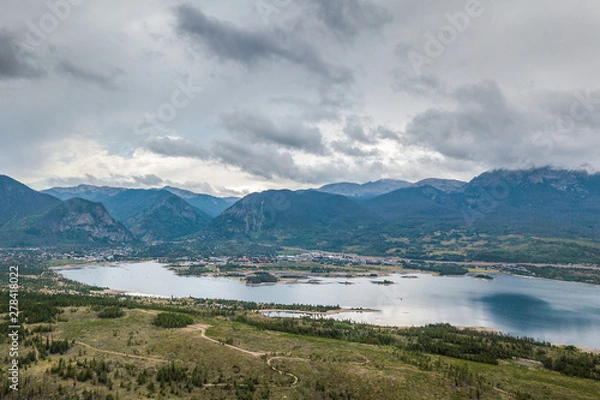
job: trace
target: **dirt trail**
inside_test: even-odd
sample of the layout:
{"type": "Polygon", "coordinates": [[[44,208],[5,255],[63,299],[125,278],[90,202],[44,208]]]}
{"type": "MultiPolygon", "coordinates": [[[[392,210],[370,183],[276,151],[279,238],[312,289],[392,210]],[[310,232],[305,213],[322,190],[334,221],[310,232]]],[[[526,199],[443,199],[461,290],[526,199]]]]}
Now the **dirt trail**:
{"type": "MultiPolygon", "coordinates": [[[[265,352],[248,350],[240,347],[224,343],[218,340],[211,338],[206,335],[206,331],[211,325],[199,324],[194,324],[182,329],[200,331],[200,336],[204,339],[219,345],[224,346],[236,351],[256,357],[267,357],[269,353],[265,352]]],[[[294,387],[299,383],[299,378],[293,374],[279,369],[271,363],[276,360],[310,361],[309,359],[296,357],[278,356],[274,356],[266,358],[266,362],[269,367],[281,375],[285,375],[293,378],[293,382],[289,387],[294,387]]],[[[167,361],[165,359],[141,356],[101,349],[79,341],[74,342],[77,344],[101,353],[116,355],[128,358],[132,358],[160,362],[167,361]]],[[[354,362],[355,365],[364,365],[370,362],[366,357],[362,356],[366,360],[363,362],[354,362]]],[[[146,313],[155,315],[158,312],[146,310],[139,310],[146,313]]],[[[203,386],[219,386],[223,384],[206,384],[203,386]]]]}
{"type": "Polygon", "coordinates": [[[239,347],[224,343],[215,339],[206,336],[206,329],[211,326],[200,324],[194,324],[196,325],[191,325],[183,329],[190,329],[199,330],[201,333],[201,337],[214,343],[220,344],[237,351],[241,352],[257,357],[265,356],[268,354],[264,352],[257,352],[244,349],[239,347]]]}
{"type": "MultiPolygon", "coordinates": [[[[206,335],[206,329],[211,326],[202,324],[196,324],[194,325],[190,325],[185,329],[199,330],[201,333],[201,337],[216,344],[223,345],[234,350],[257,357],[267,356],[268,353],[264,352],[260,352],[252,351],[228,344],[225,344],[215,339],[211,338],[206,335]]],[[[310,361],[307,359],[295,357],[275,356],[273,357],[269,357],[266,361],[268,366],[273,370],[277,372],[282,375],[290,376],[294,380],[290,387],[296,386],[299,380],[297,376],[292,374],[288,372],[283,371],[272,365],[273,360],[281,359],[305,361],[310,361]]]]}
{"type": "Polygon", "coordinates": [[[142,359],[145,360],[162,362],[167,361],[164,359],[148,357],[141,356],[118,352],[107,350],[100,349],[85,343],[78,341],[75,342],[75,343],[82,346],[86,347],[98,352],[115,355],[122,356],[128,358],[142,359]]]}
{"type": "Polygon", "coordinates": [[[371,362],[370,361],[367,357],[363,356],[365,355],[361,355],[359,356],[364,358],[364,361],[362,362],[352,362],[353,364],[358,365],[365,365],[371,362]]]}
{"type": "Polygon", "coordinates": [[[309,361],[308,359],[293,357],[274,356],[276,357],[272,357],[267,360],[267,365],[273,370],[277,372],[281,375],[286,375],[292,377],[294,380],[290,387],[292,387],[296,386],[299,380],[300,379],[296,376],[292,374],[278,369],[270,363],[274,360],[279,359],[295,360],[302,361],[309,361]]]}

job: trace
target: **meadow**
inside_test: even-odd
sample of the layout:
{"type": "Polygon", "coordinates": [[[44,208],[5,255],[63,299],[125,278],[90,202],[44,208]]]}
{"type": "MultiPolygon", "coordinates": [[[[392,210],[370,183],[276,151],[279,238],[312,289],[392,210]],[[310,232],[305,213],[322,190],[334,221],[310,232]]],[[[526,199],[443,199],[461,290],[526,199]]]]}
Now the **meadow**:
{"type": "MultiPolygon", "coordinates": [[[[20,352],[21,380],[19,396],[9,390],[6,380],[0,391],[2,398],[129,399],[281,399],[598,399],[600,380],[566,375],[549,369],[538,359],[562,360],[568,354],[588,357],[587,353],[574,349],[468,330],[464,331],[444,325],[407,330],[360,325],[324,320],[267,318],[254,311],[244,310],[241,304],[198,303],[192,300],[125,299],[109,296],[31,294],[24,297],[32,304],[43,302],[49,305],[47,314],[38,315],[35,323],[24,323],[20,352]],[[484,352],[500,349],[496,361],[469,356],[477,352],[460,345],[465,341],[488,345],[484,352]],[[158,320],[175,322],[177,328],[165,328],[158,320]]],[[[8,354],[8,341],[3,338],[0,348],[1,354],[8,354]]],[[[5,360],[1,374],[7,374],[5,360]]],[[[598,363],[591,367],[598,372],[598,363]]]]}

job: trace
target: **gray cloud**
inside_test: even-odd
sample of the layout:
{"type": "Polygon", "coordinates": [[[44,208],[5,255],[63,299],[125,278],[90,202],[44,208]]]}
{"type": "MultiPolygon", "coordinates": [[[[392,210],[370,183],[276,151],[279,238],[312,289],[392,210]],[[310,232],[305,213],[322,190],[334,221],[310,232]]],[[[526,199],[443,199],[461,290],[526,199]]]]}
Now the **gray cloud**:
{"type": "Polygon", "coordinates": [[[163,183],[163,179],[154,174],[149,174],[145,175],[137,175],[133,176],[134,184],[137,185],[146,186],[150,186],[150,187],[159,185],[163,183]]]}
{"type": "Polygon", "coordinates": [[[27,62],[18,54],[17,54],[19,47],[17,40],[12,34],[5,30],[0,30],[0,80],[4,79],[23,78],[36,78],[44,75],[44,72],[34,67],[27,62]]]}
{"type": "Polygon", "coordinates": [[[536,97],[536,101],[541,109],[546,110],[555,120],[554,126],[547,127],[547,130],[576,131],[583,129],[589,129],[596,130],[600,129],[600,89],[592,88],[569,91],[545,91],[536,97]]]}
{"type": "Polygon", "coordinates": [[[166,183],[163,179],[154,174],[128,176],[122,175],[113,175],[109,178],[99,178],[92,174],[84,174],[83,176],[61,177],[60,178],[54,177],[47,180],[47,183],[52,187],[61,187],[72,186],[81,184],[85,184],[97,186],[137,187],[154,187],[166,183]]]}
{"type": "Polygon", "coordinates": [[[202,41],[217,55],[225,59],[230,59],[245,63],[252,63],[264,58],[278,56],[283,57],[286,53],[273,38],[265,32],[246,32],[230,24],[224,23],[214,18],[209,18],[200,10],[190,5],[182,5],[176,8],[177,28],[180,33],[186,34],[202,41]]]}
{"type": "Polygon", "coordinates": [[[265,59],[285,60],[314,73],[332,83],[346,83],[352,80],[352,72],[346,68],[333,66],[324,61],[314,48],[306,43],[289,38],[281,32],[245,30],[228,23],[222,22],[214,18],[207,17],[201,10],[189,5],[180,5],[176,10],[177,28],[179,33],[199,41],[209,48],[214,54],[225,60],[230,60],[245,64],[252,64],[265,59]]]}
{"type": "Polygon", "coordinates": [[[254,175],[269,179],[276,177],[289,177],[296,168],[293,158],[289,153],[279,151],[276,147],[268,145],[262,145],[248,146],[247,144],[236,141],[228,140],[220,140],[214,142],[211,147],[212,154],[221,161],[226,164],[235,166],[254,175]]]}
{"type": "Polygon", "coordinates": [[[75,177],[74,176],[58,177],[51,177],[47,180],[49,187],[62,187],[73,186],[81,184],[85,184],[99,186],[104,186],[104,181],[91,174],[84,174],[83,176],[79,176],[75,177]]]}
{"type": "Polygon", "coordinates": [[[394,80],[391,86],[393,90],[406,93],[410,95],[419,96],[428,96],[430,97],[445,94],[446,90],[443,84],[438,77],[430,74],[423,74],[413,77],[406,73],[405,69],[399,68],[394,71],[394,80]]]}
{"type": "Polygon", "coordinates": [[[192,141],[177,137],[158,137],[149,139],[144,142],[144,147],[149,150],[157,154],[172,157],[186,157],[204,160],[209,159],[209,152],[201,146],[192,141]]]}
{"type": "Polygon", "coordinates": [[[335,121],[339,120],[340,116],[339,110],[334,107],[327,107],[326,105],[320,104],[296,97],[288,96],[286,97],[275,97],[268,100],[270,104],[289,106],[293,108],[301,119],[308,121],[318,122],[325,121],[335,121]]]}
{"type": "Polygon", "coordinates": [[[376,142],[376,135],[369,131],[368,132],[368,128],[364,122],[363,119],[355,115],[351,115],[346,118],[346,122],[343,130],[346,135],[350,138],[359,142],[368,144],[372,144],[376,142]]]}
{"type": "Polygon", "coordinates": [[[93,84],[97,85],[105,89],[111,90],[115,90],[117,87],[115,80],[118,76],[124,73],[120,68],[113,68],[108,72],[99,72],[91,70],[75,64],[70,61],[62,60],[57,64],[57,70],[61,73],[67,74],[76,79],[93,84]]]}
{"type": "Polygon", "coordinates": [[[404,0],[264,0],[276,9],[266,18],[257,8],[257,0],[216,1],[198,0],[186,4],[165,0],[152,1],[140,7],[132,2],[105,0],[71,8],[71,14],[37,44],[15,52],[16,38],[26,45],[42,17],[49,22],[52,11],[45,2],[11,1],[2,3],[0,45],[0,170],[26,182],[47,182],[51,177],[93,182],[92,175],[105,184],[144,185],[161,180],[221,192],[286,186],[299,189],[309,182],[325,183],[334,180],[376,180],[384,177],[414,180],[434,176],[467,180],[489,168],[545,163],[576,168],[585,163],[600,169],[600,101],[597,44],[600,33],[600,3],[547,0],[481,2],[484,11],[434,55],[427,51],[429,38],[452,26],[447,16],[465,11],[465,0],[434,0],[423,2],[404,0]],[[408,55],[412,50],[431,58],[418,75],[408,55]],[[153,126],[154,130],[135,131],[141,122],[153,126]]]}
{"type": "Polygon", "coordinates": [[[416,116],[407,127],[403,140],[405,144],[417,144],[426,146],[446,156],[459,159],[504,162],[510,159],[516,161],[520,156],[514,151],[527,133],[529,127],[524,117],[517,111],[509,107],[497,84],[491,81],[486,81],[479,84],[463,86],[456,90],[453,97],[458,103],[455,110],[449,111],[431,108],[416,116]]]}
{"type": "MultiPolygon", "coordinates": [[[[220,140],[213,143],[211,147],[212,154],[221,162],[228,165],[235,166],[246,172],[255,176],[271,180],[284,179],[309,184],[318,184],[340,179],[349,173],[349,166],[342,161],[332,159],[323,165],[315,166],[298,164],[290,153],[283,151],[272,145],[259,145],[249,146],[238,141],[228,140],[220,140]]],[[[377,162],[367,164],[361,167],[360,173],[376,168],[377,162]]],[[[357,177],[359,171],[351,171],[357,177]]]]}
{"type": "Polygon", "coordinates": [[[315,7],[316,15],[330,30],[334,32],[338,39],[342,41],[353,41],[361,31],[370,30],[378,30],[384,25],[392,21],[392,15],[383,7],[368,1],[360,0],[312,0],[312,6],[315,7]]]}
{"type": "Polygon", "coordinates": [[[364,150],[357,146],[354,146],[351,142],[347,141],[333,141],[331,145],[332,149],[333,149],[346,155],[354,157],[370,157],[378,155],[380,153],[376,149],[368,150],[364,150]]]}
{"type": "Polygon", "coordinates": [[[524,166],[553,164],[562,166],[569,164],[566,160],[590,154],[589,145],[595,146],[600,143],[597,132],[600,127],[600,97],[593,97],[599,93],[588,93],[588,99],[595,99],[587,105],[597,104],[588,111],[578,99],[578,94],[557,93],[552,97],[560,101],[532,103],[526,110],[510,104],[496,83],[488,80],[477,84],[462,85],[450,95],[456,103],[455,109],[450,111],[431,108],[417,115],[409,124],[401,140],[406,144],[417,144],[436,151],[445,156],[459,160],[481,162],[490,167],[505,166],[524,166]],[[578,119],[573,113],[574,108],[582,115],[578,119]]]}
{"type": "Polygon", "coordinates": [[[377,136],[382,139],[389,139],[398,140],[399,138],[399,133],[389,128],[379,125],[376,129],[377,136]]]}
{"type": "Polygon", "coordinates": [[[325,154],[325,147],[322,140],[322,135],[318,128],[307,126],[299,121],[291,119],[287,119],[282,123],[277,125],[263,116],[253,114],[236,112],[221,115],[222,123],[227,130],[239,139],[249,144],[258,143],[269,143],[279,145],[290,149],[294,149],[316,154],[325,154]]]}
{"type": "Polygon", "coordinates": [[[378,156],[382,153],[376,148],[365,149],[364,145],[372,146],[376,146],[384,139],[397,141],[401,140],[399,134],[386,126],[374,124],[373,118],[367,117],[363,117],[356,115],[350,115],[346,117],[343,129],[347,139],[333,141],[331,144],[332,149],[348,156],[361,158],[378,156]]]}

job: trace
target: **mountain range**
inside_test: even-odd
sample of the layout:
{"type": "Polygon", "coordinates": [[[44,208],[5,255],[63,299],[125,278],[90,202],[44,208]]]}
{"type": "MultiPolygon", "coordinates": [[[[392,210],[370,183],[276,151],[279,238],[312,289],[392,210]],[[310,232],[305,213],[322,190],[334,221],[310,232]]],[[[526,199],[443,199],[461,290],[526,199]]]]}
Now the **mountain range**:
{"type": "Polygon", "coordinates": [[[250,194],[241,199],[216,197],[171,187],[159,189],[130,189],[82,185],[70,188],[55,188],[37,192],[6,176],[0,176],[0,244],[4,246],[47,245],[70,243],[86,245],[109,245],[117,243],[170,243],[174,241],[190,243],[262,243],[326,249],[363,250],[372,253],[385,253],[393,250],[394,243],[405,241],[412,237],[424,238],[455,231],[495,236],[520,235],[596,240],[600,232],[600,174],[546,167],[526,170],[495,170],[484,173],[467,182],[438,179],[429,179],[413,183],[396,180],[381,180],[364,184],[336,183],[313,190],[273,190],[250,194]]]}
{"type": "Polygon", "coordinates": [[[429,178],[413,183],[403,180],[385,179],[369,182],[362,184],[347,182],[336,183],[325,185],[316,190],[323,192],[342,195],[347,197],[358,198],[370,198],[375,197],[400,189],[422,186],[430,186],[445,192],[452,192],[460,189],[466,182],[456,180],[429,178]]]}
{"type": "Polygon", "coordinates": [[[4,246],[11,247],[34,246],[71,245],[109,245],[129,243],[133,240],[133,235],[124,225],[112,218],[103,205],[78,198],[62,201],[49,195],[37,192],[22,184],[6,176],[0,176],[0,242],[4,246]]]}
{"type": "MultiPolygon", "coordinates": [[[[418,255],[431,254],[440,249],[463,254],[484,243],[499,243],[499,239],[511,245],[524,245],[537,237],[596,241],[600,234],[600,174],[590,174],[584,171],[560,170],[547,167],[527,170],[497,170],[484,173],[465,184],[448,183],[438,180],[431,180],[403,187],[377,196],[360,191],[360,186],[352,186],[353,190],[345,196],[338,194],[323,195],[323,189],[308,191],[269,191],[250,195],[236,203],[211,222],[201,234],[207,241],[224,239],[278,244],[288,246],[336,251],[350,251],[381,255],[386,254],[418,255]],[[460,241],[464,244],[462,248],[455,244],[460,241]]],[[[327,185],[324,190],[336,189],[335,185],[327,185]]],[[[337,188],[349,189],[346,183],[337,188]]]]}
{"type": "Polygon", "coordinates": [[[223,199],[213,196],[198,194],[176,188],[168,187],[161,189],[133,189],[80,185],[76,187],[62,188],[52,188],[42,192],[62,200],[79,198],[102,203],[113,217],[124,224],[136,238],[144,242],[165,241],[171,241],[197,232],[204,228],[215,216],[219,214],[237,199],[233,198],[223,199]]]}
{"type": "Polygon", "coordinates": [[[362,225],[371,223],[369,212],[359,204],[346,197],[312,190],[291,191],[287,190],[272,190],[263,192],[250,194],[234,204],[209,224],[205,232],[209,240],[219,239],[243,241],[248,239],[258,242],[276,243],[309,246],[316,248],[325,245],[329,248],[332,237],[338,242],[349,241],[351,236],[360,235],[362,225]]]}

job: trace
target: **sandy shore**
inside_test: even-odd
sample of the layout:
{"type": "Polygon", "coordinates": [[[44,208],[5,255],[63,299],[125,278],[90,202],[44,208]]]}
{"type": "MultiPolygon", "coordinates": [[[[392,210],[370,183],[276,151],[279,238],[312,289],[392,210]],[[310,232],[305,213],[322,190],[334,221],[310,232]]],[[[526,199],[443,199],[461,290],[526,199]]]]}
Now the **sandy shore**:
{"type": "Polygon", "coordinates": [[[111,289],[103,289],[105,290],[94,291],[90,291],[90,293],[97,294],[117,295],[123,295],[128,293],[127,291],[111,289]]]}
{"type": "Polygon", "coordinates": [[[79,269],[88,266],[112,266],[116,267],[120,263],[110,262],[85,262],[87,263],[75,264],[69,264],[62,266],[55,266],[49,267],[49,270],[60,270],[79,269]]]}
{"type": "Polygon", "coordinates": [[[319,315],[335,315],[343,313],[355,313],[370,312],[374,312],[379,311],[374,309],[361,309],[343,308],[333,310],[329,310],[324,312],[314,311],[293,310],[283,309],[271,309],[255,310],[255,312],[261,313],[278,312],[298,314],[319,315]]]}

